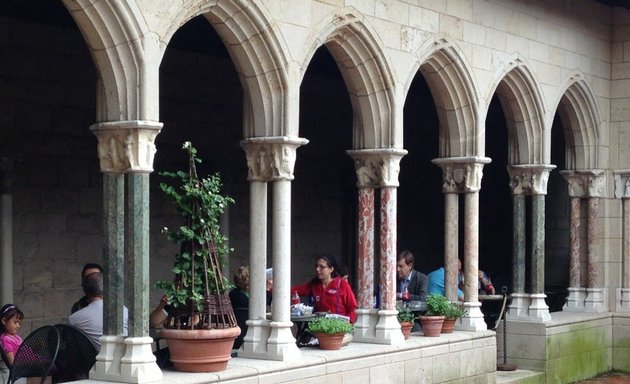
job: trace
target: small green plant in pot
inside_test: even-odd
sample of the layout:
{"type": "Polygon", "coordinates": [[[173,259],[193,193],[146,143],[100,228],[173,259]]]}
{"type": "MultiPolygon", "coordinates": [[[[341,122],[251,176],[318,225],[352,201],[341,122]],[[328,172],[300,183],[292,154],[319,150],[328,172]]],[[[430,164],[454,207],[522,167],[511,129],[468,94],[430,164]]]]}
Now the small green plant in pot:
{"type": "Polygon", "coordinates": [[[456,321],[467,314],[467,311],[463,307],[463,305],[456,302],[450,302],[448,307],[444,315],[445,317],[442,327],[441,333],[452,333],[454,330],[456,321]]]}
{"type": "Polygon", "coordinates": [[[321,349],[336,350],[341,348],[343,340],[345,334],[353,331],[353,325],[344,319],[338,318],[334,318],[322,317],[310,322],[308,326],[308,331],[316,336],[319,342],[319,346],[321,349]]]}
{"type": "Polygon", "coordinates": [[[430,336],[435,337],[440,335],[445,316],[449,309],[450,303],[445,296],[438,294],[430,294],[427,298],[427,310],[425,314],[419,317],[423,332],[425,336],[430,336]]]}
{"type": "Polygon", "coordinates": [[[417,318],[415,314],[408,308],[400,308],[397,317],[399,322],[401,326],[401,329],[405,339],[408,339],[410,336],[411,330],[413,327],[416,318],[417,318]]]}

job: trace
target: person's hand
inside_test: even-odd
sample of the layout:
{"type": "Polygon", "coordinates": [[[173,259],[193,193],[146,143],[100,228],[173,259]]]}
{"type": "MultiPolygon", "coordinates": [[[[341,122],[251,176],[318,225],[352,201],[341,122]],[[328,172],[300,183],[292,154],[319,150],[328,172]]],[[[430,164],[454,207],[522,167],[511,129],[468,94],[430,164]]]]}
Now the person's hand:
{"type": "Polygon", "coordinates": [[[160,308],[164,308],[165,306],[169,304],[169,301],[167,296],[165,295],[160,299],[159,306],[160,308]]]}
{"type": "Polygon", "coordinates": [[[271,291],[273,286],[273,279],[267,279],[266,282],[266,289],[267,291],[271,291]]]}

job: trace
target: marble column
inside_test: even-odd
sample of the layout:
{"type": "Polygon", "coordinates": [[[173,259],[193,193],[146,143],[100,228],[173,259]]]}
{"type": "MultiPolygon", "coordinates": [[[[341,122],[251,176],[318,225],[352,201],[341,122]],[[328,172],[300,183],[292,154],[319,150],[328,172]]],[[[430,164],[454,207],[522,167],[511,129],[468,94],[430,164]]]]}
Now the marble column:
{"type": "MultiPolygon", "coordinates": [[[[570,198],[578,198],[586,202],[588,211],[587,216],[587,242],[586,246],[587,262],[586,289],[583,281],[578,289],[569,289],[569,299],[573,301],[580,300],[580,305],[583,296],[583,307],[578,306],[574,308],[564,306],[569,310],[579,310],[587,312],[603,312],[607,310],[604,287],[600,286],[600,273],[604,272],[598,257],[599,239],[599,198],[603,196],[604,186],[604,174],[603,170],[595,169],[591,170],[569,171],[561,172],[568,184],[570,198]]],[[[577,214],[582,209],[575,209],[577,214]]],[[[572,232],[575,224],[572,222],[572,232]]],[[[572,216],[572,221],[577,219],[572,216]]],[[[581,248],[579,253],[584,252],[581,248]]]]}
{"type": "Polygon", "coordinates": [[[563,311],[582,311],[584,308],[584,301],[586,294],[582,284],[580,255],[581,251],[580,243],[581,213],[581,199],[577,197],[570,197],[570,249],[569,272],[569,284],[567,301],[563,307],[563,311]]]}
{"type": "Polygon", "coordinates": [[[444,243],[445,259],[445,296],[451,301],[458,301],[458,251],[459,212],[459,193],[444,193],[445,201],[444,243]]]}
{"type": "MultiPolygon", "coordinates": [[[[478,157],[458,157],[454,158],[441,158],[431,160],[443,170],[443,183],[442,188],[444,194],[464,193],[464,259],[463,263],[464,271],[464,307],[467,311],[467,315],[456,325],[458,330],[475,331],[487,329],[478,299],[479,230],[479,192],[481,184],[483,166],[490,162],[490,158],[478,157]]],[[[445,277],[452,274],[452,270],[457,268],[452,255],[445,255],[445,277]]],[[[446,219],[452,216],[454,201],[449,199],[449,206],[445,208],[446,219]]],[[[449,285],[455,284],[451,289],[456,289],[456,282],[449,281],[449,285]]],[[[453,253],[453,249],[448,252],[445,248],[445,252],[453,253]]],[[[449,236],[455,235],[449,232],[449,236]]]]}
{"type": "Polygon", "coordinates": [[[535,321],[545,321],[550,319],[549,311],[545,301],[544,284],[545,259],[544,255],[545,247],[545,198],[550,170],[554,169],[555,165],[522,164],[520,165],[511,165],[507,168],[510,178],[510,185],[514,198],[514,257],[515,267],[518,271],[514,273],[514,288],[513,299],[507,314],[507,318],[535,321]],[[530,235],[531,243],[530,272],[531,294],[524,294],[525,280],[526,224],[527,220],[525,205],[526,196],[531,199],[530,235]]]}
{"type": "MultiPolygon", "coordinates": [[[[255,327],[250,337],[250,331],[238,356],[285,361],[298,360],[301,355],[291,331],[290,310],[291,262],[291,188],[297,148],[308,143],[307,139],[283,137],[271,137],[249,138],[241,143],[246,153],[250,181],[268,181],[272,183],[272,245],[273,289],[272,318],[270,322],[260,319],[252,319],[251,314],[248,323],[255,327]]],[[[252,257],[267,257],[263,248],[266,244],[259,238],[251,245],[258,248],[251,250],[250,260],[257,269],[253,271],[259,279],[264,276],[264,267],[260,262],[256,263],[252,257]]],[[[257,311],[261,310],[261,304],[265,299],[265,289],[259,292],[251,291],[250,308],[252,308],[252,303],[258,307],[257,311]]],[[[262,185],[256,187],[257,201],[263,199],[262,185]]],[[[263,230],[259,228],[254,231],[256,237],[264,237],[263,230]]],[[[252,213],[260,221],[262,212],[252,213]]]]}
{"type": "Polygon", "coordinates": [[[13,226],[12,176],[13,171],[14,159],[7,157],[2,157],[0,160],[0,269],[0,297],[3,303],[13,303],[13,226]]]}
{"type": "Polygon", "coordinates": [[[621,266],[621,285],[617,292],[616,302],[617,304],[615,309],[624,312],[630,312],[630,170],[619,170],[614,172],[615,182],[615,197],[622,200],[622,243],[621,266]]]}
{"type": "Polygon", "coordinates": [[[90,379],[134,383],[143,383],[162,380],[162,373],[156,363],[152,350],[152,339],[149,335],[148,318],[150,309],[149,294],[149,175],[153,170],[152,165],[155,152],[154,141],[162,126],[159,122],[135,120],[94,124],[91,129],[98,139],[98,152],[101,170],[104,174],[105,228],[106,292],[104,299],[104,334],[101,340],[101,349],[96,362],[90,373],[90,379]],[[128,337],[124,337],[122,305],[125,301],[125,295],[131,304],[128,328],[128,337]],[[131,292],[124,292],[124,274],[131,288],[131,292]],[[122,253],[124,249],[126,257],[123,262],[122,253]],[[125,192],[127,204],[123,204],[125,192]],[[127,177],[125,190],[125,173],[127,177]],[[125,272],[123,266],[129,267],[125,272]]]}

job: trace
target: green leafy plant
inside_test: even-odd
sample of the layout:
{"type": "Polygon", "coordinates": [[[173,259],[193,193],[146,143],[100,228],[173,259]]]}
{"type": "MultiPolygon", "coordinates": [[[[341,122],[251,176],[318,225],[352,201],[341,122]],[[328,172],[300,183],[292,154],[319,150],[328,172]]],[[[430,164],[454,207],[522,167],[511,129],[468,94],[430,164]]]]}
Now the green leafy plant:
{"type": "Polygon", "coordinates": [[[454,302],[450,302],[447,310],[445,314],[443,315],[448,319],[457,319],[462,317],[466,315],[467,311],[459,304],[454,302]]]}
{"type": "Polygon", "coordinates": [[[446,316],[446,313],[448,313],[450,307],[450,303],[448,299],[444,296],[439,294],[429,294],[426,301],[427,305],[427,310],[426,315],[433,316],[446,316]]]}
{"type": "Polygon", "coordinates": [[[227,278],[223,277],[221,270],[230,251],[226,238],[220,233],[220,217],[227,205],[233,203],[233,199],[220,193],[222,184],[218,172],[206,178],[198,178],[195,164],[202,162],[197,156],[197,152],[190,142],[185,142],[183,146],[189,157],[189,172],[180,171],[174,172],[160,172],[161,176],[171,179],[172,183],[162,182],[159,187],[175,205],[178,212],[183,218],[184,224],[175,229],[164,228],[162,232],[166,234],[169,240],[180,245],[180,252],[176,254],[172,271],[176,279],[157,281],[156,286],[164,291],[173,307],[190,306],[190,312],[200,311],[209,294],[226,294],[232,286],[227,278]]]}
{"type": "Polygon", "coordinates": [[[399,322],[401,323],[410,322],[414,322],[416,318],[416,315],[408,308],[401,308],[403,309],[399,309],[399,312],[397,316],[399,322]]]}
{"type": "Polygon", "coordinates": [[[313,321],[308,324],[308,331],[314,334],[318,333],[333,334],[345,333],[349,333],[353,331],[353,325],[344,319],[336,318],[330,318],[322,317],[313,321]]]}

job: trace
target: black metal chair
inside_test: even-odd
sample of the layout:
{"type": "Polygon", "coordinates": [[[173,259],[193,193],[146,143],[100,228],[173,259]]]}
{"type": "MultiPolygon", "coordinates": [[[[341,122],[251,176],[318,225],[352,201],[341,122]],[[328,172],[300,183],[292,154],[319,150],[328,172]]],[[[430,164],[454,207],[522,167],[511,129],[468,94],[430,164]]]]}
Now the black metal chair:
{"type": "Polygon", "coordinates": [[[88,378],[90,369],[94,366],[96,359],[97,352],[96,348],[88,336],[80,330],[72,326],[64,324],[58,324],[54,326],[58,331],[60,335],[60,343],[59,350],[55,364],[55,371],[53,374],[53,381],[57,383],[80,380],[88,378]]]}
{"type": "Polygon", "coordinates": [[[25,338],[15,354],[13,364],[11,365],[8,383],[11,384],[24,377],[41,377],[40,384],[44,383],[55,361],[59,347],[59,333],[55,327],[51,326],[43,326],[33,331],[25,338]]]}

